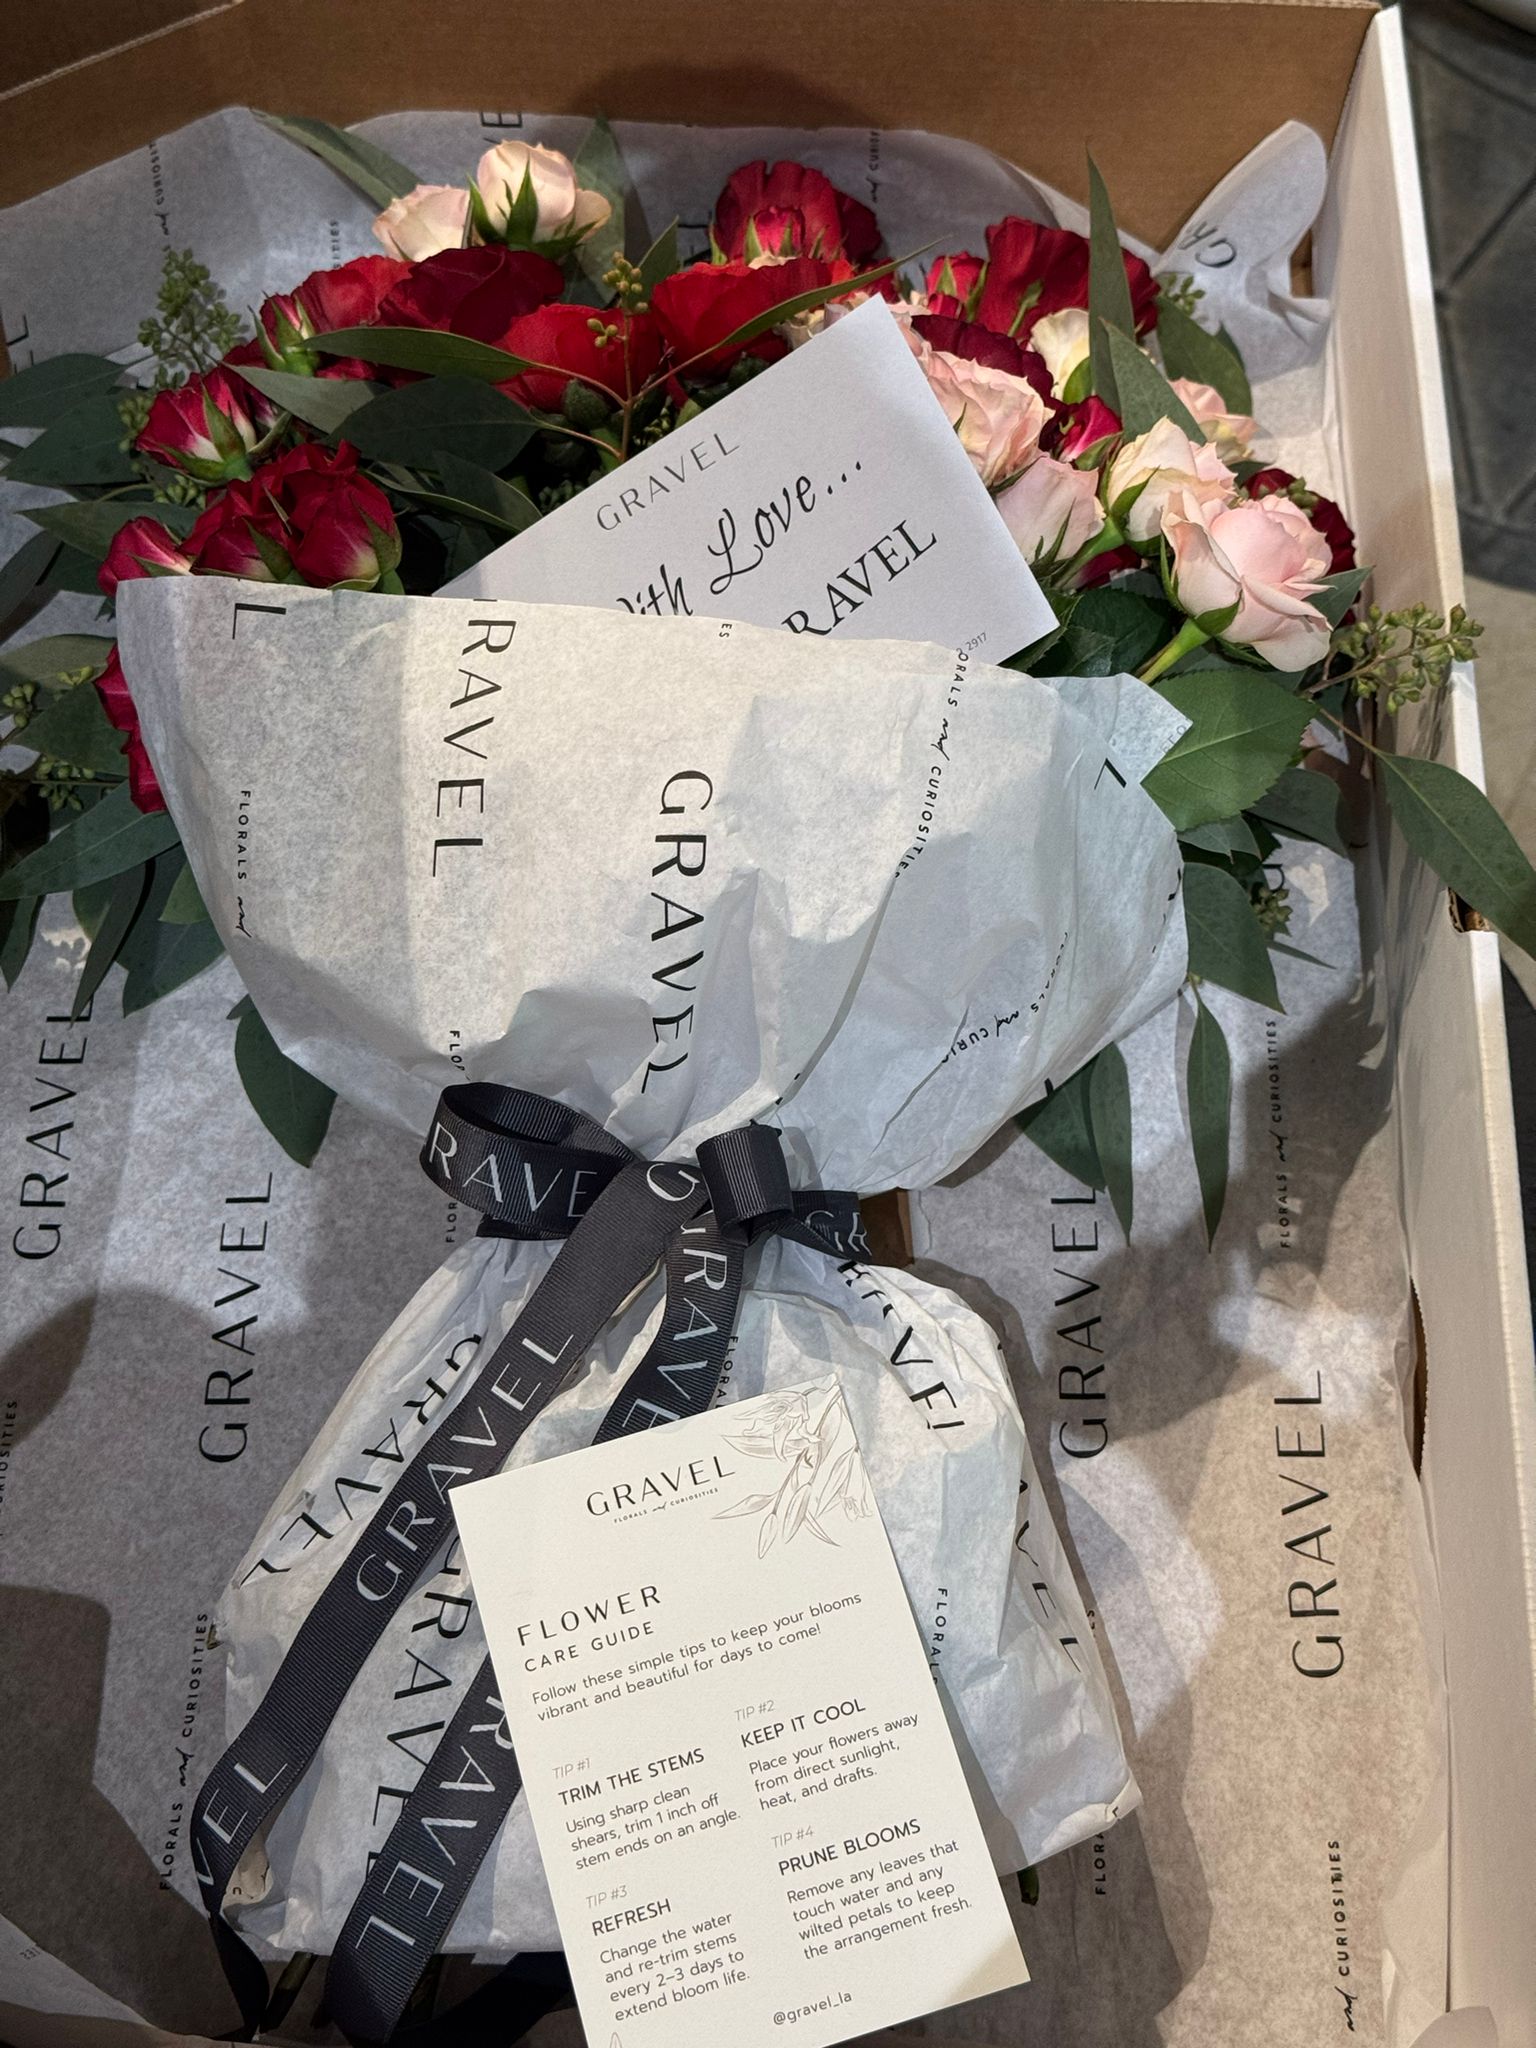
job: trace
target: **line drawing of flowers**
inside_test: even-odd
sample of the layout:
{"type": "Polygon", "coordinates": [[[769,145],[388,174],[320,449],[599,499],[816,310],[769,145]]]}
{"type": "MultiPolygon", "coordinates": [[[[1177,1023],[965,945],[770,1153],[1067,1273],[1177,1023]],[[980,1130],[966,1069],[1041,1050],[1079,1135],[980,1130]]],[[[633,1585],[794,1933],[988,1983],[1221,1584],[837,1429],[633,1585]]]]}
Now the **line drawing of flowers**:
{"type": "Polygon", "coordinates": [[[871,1512],[867,1479],[842,1391],[835,1384],[813,1415],[812,1392],[804,1390],[765,1399],[739,1433],[725,1438],[730,1448],[747,1457],[770,1461],[784,1469],[776,1484],[751,1493],[715,1514],[714,1520],[760,1516],[756,1554],[762,1558],[781,1536],[786,1545],[806,1530],[821,1542],[837,1548],[837,1539],[825,1526],[831,1511],[840,1505],[846,1519],[862,1519],[871,1512]]]}

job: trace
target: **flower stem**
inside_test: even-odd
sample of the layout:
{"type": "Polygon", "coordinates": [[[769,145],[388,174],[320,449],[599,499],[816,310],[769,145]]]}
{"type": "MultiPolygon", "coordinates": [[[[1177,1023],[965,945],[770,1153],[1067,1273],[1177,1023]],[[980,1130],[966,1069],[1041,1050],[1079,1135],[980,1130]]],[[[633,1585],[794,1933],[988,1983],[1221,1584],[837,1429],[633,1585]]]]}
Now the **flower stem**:
{"type": "Polygon", "coordinates": [[[1211,637],[1193,618],[1187,618],[1175,636],[1139,672],[1140,679],[1149,683],[1154,682],[1179,660],[1207,642],[1211,637]]]}

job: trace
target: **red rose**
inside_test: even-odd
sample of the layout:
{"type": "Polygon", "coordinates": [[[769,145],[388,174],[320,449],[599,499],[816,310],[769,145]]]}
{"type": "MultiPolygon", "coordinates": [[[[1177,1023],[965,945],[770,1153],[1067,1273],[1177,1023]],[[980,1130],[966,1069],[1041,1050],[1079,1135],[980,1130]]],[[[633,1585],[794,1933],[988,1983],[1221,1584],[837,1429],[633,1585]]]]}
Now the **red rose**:
{"type": "MultiPolygon", "coordinates": [[[[1049,312],[1088,305],[1089,243],[1084,236],[1010,216],[987,230],[988,256],[976,317],[983,325],[1026,340],[1036,321],[1049,312]]],[[[1159,288],[1147,265],[1130,252],[1123,252],[1137,333],[1146,332],[1155,322],[1159,288]]]]}
{"type": "Polygon", "coordinates": [[[562,295],[564,279],[559,265],[531,252],[494,244],[462,249],[446,249],[409,267],[409,274],[388,292],[378,307],[375,325],[417,327],[465,335],[498,346],[513,320],[562,295]]]}
{"type": "Polygon", "coordinates": [[[209,504],[192,529],[187,542],[197,573],[228,575],[256,581],[283,581],[275,560],[280,556],[287,560],[284,520],[270,501],[261,479],[266,471],[259,471],[256,480],[234,483],[209,504]],[[256,539],[258,531],[269,545],[265,555],[256,539]]]}
{"type": "Polygon", "coordinates": [[[829,259],[842,257],[862,266],[878,251],[881,239],[878,224],[871,210],[833,186],[822,173],[790,160],[772,165],[757,160],[733,172],[715,203],[713,226],[714,243],[729,261],[764,253],[829,259]]]}
{"type": "Polygon", "coordinates": [[[315,443],[302,443],[261,467],[249,481],[236,483],[217,497],[202,514],[187,541],[196,572],[237,576],[260,581],[300,581],[319,587],[371,588],[395,571],[402,549],[393,509],[385,493],[358,470],[357,450],[343,442],[332,452],[315,443]]]}
{"type": "Polygon", "coordinates": [[[124,734],[129,786],[133,802],[142,813],[164,812],[167,806],[143,743],[138,718],[114,642],[106,666],[95,685],[109,722],[124,734]]]}
{"type": "Polygon", "coordinates": [[[1259,498],[1278,493],[1290,495],[1306,513],[1311,523],[1329,544],[1332,556],[1331,574],[1357,568],[1355,536],[1338,504],[1312,492],[1288,471],[1273,465],[1249,478],[1246,488],[1250,497],[1259,498]]]}
{"type": "Polygon", "coordinates": [[[193,563],[164,525],[152,517],[145,516],[129,521],[114,536],[98,575],[99,587],[109,599],[121,581],[156,575],[190,572],[193,563]]]}
{"type": "Polygon", "coordinates": [[[964,316],[965,309],[985,267],[984,260],[968,252],[958,252],[937,258],[928,271],[924,285],[931,314],[960,318],[964,316]]]}
{"type": "Polygon", "coordinates": [[[1109,582],[1117,573],[1140,566],[1141,558],[1135,547],[1129,545],[1093,556],[1077,573],[1074,584],[1079,588],[1094,588],[1109,582]]]}
{"type": "Polygon", "coordinates": [[[599,314],[585,305],[548,304],[514,320],[500,341],[504,348],[535,363],[554,367],[519,374],[500,387],[521,403],[548,412],[561,411],[572,379],[584,386],[598,386],[600,395],[622,400],[633,396],[656,372],[662,356],[662,337],[650,314],[629,315],[615,310],[599,314]]]}
{"type": "Polygon", "coordinates": [[[1062,461],[1073,462],[1122,432],[1122,423],[1117,414],[1095,395],[1062,411],[1060,437],[1053,452],[1062,461]]]}
{"type": "Polygon", "coordinates": [[[292,294],[309,317],[314,333],[326,333],[376,322],[380,306],[391,290],[411,274],[411,264],[384,256],[364,255],[336,268],[311,273],[292,294]]]}
{"type": "Polygon", "coordinates": [[[293,565],[305,582],[320,587],[370,589],[397,567],[402,549],[391,503],[379,487],[360,474],[334,481],[332,488],[307,492],[292,518],[293,565]]]}
{"type": "Polygon", "coordinates": [[[250,474],[248,457],[277,420],[277,410],[251,386],[216,367],[211,372],[194,374],[178,389],[161,392],[152,404],[145,427],[134,441],[135,449],[204,483],[218,483],[250,474]]]}
{"type": "Polygon", "coordinates": [[[743,325],[811,289],[856,274],[847,261],[826,262],[798,256],[782,264],[752,267],[743,261],[697,263],[662,280],[652,293],[651,310],[678,369],[695,373],[726,367],[747,352],[772,361],[784,354],[788,344],[768,330],[750,342],[724,347],[726,338],[743,325]]]}

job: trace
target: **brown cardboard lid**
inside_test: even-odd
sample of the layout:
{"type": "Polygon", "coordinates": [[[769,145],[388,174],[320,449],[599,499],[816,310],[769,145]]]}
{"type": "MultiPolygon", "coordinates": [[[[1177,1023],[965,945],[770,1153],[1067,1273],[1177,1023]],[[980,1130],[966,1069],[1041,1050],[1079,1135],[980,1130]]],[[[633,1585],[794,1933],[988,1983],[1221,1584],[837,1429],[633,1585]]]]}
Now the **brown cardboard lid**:
{"type": "Polygon", "coordinates": [[[1160,245],[1231,166],[1285,118],[1305,121],[1331,142],[1374,0],[774,0],[754,9],[705,0],[521,0],[440,0],[398,7],[393,26],[383,0],[234,0],[210,8],[189,0],[72,0],[68,6],[24,8],[0,55],[0,205],[35,193],[224,105],[253,104],[344,124],[399,109],[491,107],[674,121],[923,128],[980,142],[1077,197],[1085,195],[1085,146],[1099,160],[1126,228],[1160,245]]]}

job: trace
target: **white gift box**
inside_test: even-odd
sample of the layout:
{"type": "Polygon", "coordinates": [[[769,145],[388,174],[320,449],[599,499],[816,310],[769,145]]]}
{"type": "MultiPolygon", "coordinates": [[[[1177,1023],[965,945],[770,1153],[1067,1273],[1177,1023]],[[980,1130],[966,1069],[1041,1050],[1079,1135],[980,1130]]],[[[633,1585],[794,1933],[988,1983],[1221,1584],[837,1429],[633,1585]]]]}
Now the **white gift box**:
{"type": "MultiPolygon", "coordinates": [[[[856,125],[921,127],[982,142],[1070,193],[1081,194],[1083,143],[1091,143],[1131,230],[1159,247],[1229,166],[1284,118],[1302,119],[1332,141],[1329,198],[1313,244],[1313,289],[1334,301],[1327,351],[1328,422],[1344,498],[1384,602],[1454,603],[1461,588],[1449,457],[1399,20],[1352,4],[1155,6],[1148,0],[991,0],[854,10],[783,0],[771,18],[678,3],[654,21],[607,1],[579,18],[552,4],[492,11],[479,0],[450,0],[398,37],[381,34],[377,5],[339,0],[299,18],[269,0],[205,11],[146,5],[104,20],[34,17],[10,47],[1,200],[39,191],[216,107],[249,98],[343,122],[426,102],[450,107],[496,95],[540,106],[657,119],[856,125]]],[[[1456,928],[1443,889],[1383,833],[1386,894],[1381,936],[1392,1003],[1403,1227],[1422,1326],[1427,1388],[1422,1477],[1440,1579],[1451,1733],[1448,2011],[1486,2007],[1505,2045],[1536,2039],[1536,1524],[1536,1391],[1495,937],[1456,928]]],[[[0,2034],[20,2048],[168,2038],[6,1929],[0,1937],[0,2034]]],[[[1474,684],[1464,672],[1442,705],[1401,721],[1399,743],[1481,773],[1474,684]]],[[[26,326],[7,313],[5,334],[17,362],[28,360],[26,326]]]]}

